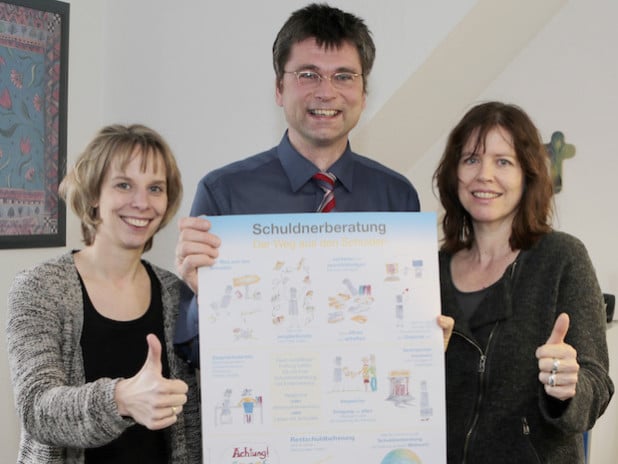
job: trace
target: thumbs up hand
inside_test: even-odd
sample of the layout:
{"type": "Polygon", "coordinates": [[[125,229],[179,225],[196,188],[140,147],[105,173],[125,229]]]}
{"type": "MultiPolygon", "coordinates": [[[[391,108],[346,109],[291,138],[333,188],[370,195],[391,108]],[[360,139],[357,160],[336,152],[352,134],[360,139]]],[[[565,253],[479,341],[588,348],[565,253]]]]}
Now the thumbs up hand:
{"type": "Polygon", "coordinates": [[[576,387],[578,379],[579,365],[577,361],[577,352],[572,346],[564,342],[570,323],[568,314],[562,313],[557,318],[551,333],[545,344],[537,348],[536,352],[536,356],[538,360],[539,374],[539,381],[544,385],[545,391],[548,395],[563,401],[573,397],[576,392],[576,387]]]}
{"type": "Polygon", "coordinates": [[[116,384],[115,399],[120,415],[131,417],[137,422],[152,430],[158,430],[169,426],[176,422],[177,416],[182,410],[182,406],[187,400],[188,386],[182,380],[174,379],[167,379],[162,376],[161,343],[155,335],[149,334],[146,339],[148,344],[148,354],[145,362],[140,371],[134,376],[128,379],[122,379],[116,384]]]}

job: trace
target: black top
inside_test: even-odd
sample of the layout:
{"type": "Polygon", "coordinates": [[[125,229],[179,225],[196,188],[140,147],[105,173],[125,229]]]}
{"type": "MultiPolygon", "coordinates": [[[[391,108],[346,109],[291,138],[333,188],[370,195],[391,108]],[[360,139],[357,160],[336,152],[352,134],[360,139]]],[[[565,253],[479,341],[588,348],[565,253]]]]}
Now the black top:
{"type": "MultiPolygon", "coordinates": [[[[147,270],[151,284],[150,304],[146,312],[137,319],[129,321],[118,321],[107,318],[100,314],[93,305],[81,278],[84,306],[84,324],[81,340],[86,382],[92,382],[102,377],[113,378],[130,378],[138,372],[145,362],[148,350],[146,336],[151,333],[157,336],[162,346],[162,355],[163,375],[168,378],[169,372],[163,326],[163,315],[160,284],[149,264],[142,262],[147,270]]],[[[167,463],[169,453],[165,430],[152,431],[139,424],[135,424],[127,429],[121,436],[104,446],[84,450],[86,464],[111,463],[119,464],[150,463],[167,463]]]]}
{"type": "Polygon", "coordinates": [[[491,287],[485,288],[476,291],[468,292],[463,292],[455,288],[455,298],[459,307],[462,312],[463,320],[469,320],[477,309],[491,287]]]}

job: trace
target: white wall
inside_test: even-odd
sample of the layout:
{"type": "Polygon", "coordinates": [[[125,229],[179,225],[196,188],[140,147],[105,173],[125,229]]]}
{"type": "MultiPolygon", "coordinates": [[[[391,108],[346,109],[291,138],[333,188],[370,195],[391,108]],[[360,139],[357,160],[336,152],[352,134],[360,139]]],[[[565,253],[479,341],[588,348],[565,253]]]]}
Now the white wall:
{"type": "MultiPolygon", "coordinates": [[[[618,216],[615,201],[618,196],[616,177],[618,170],[618,148],[615,143],[616,108],[618,108],[618,60],[611,44],[618,44],[618,33],[615,26],[618,15],[618,3],[612,0],[574,1],[568,2],[509,64],[499,76],[470,103],[494,99],[516,103],[523,107],[535,121],[547,143],[554,131],[563,131],[567,142],[576,145],[576,156],[565,161],[563,167],[563,191],[556,196],[557,213],[555,226],[582,239],[586,245],[596,269],[599,281],[604,292],[618,294],[618,246],[615,237],[618,226],[618,216]]],[[[618,455],[618,442],[615,438],[618,427],[618,402],[614,399],[605,414],[598,422],[591,435],[591,464],[614,464],[618,455]]],[[[439,203],[431,193],[430,180],[446,140],[446,132],[408,173],[413,182],[421,188],[424,209],[439,210],[439,203]]],[[[610,376],[618,384],[618,323],[614,322],[608,333],[610,356],[610,376]]],[[[467,108],[462,108],[456,119],[462,115],[467,108]]]]}
{"type": "MultiPolygon", "coordinates": [[[[454,98],[471,103],[495,97],[521,104],[542,128],[545,137],[560,129],[577,148],[577,156],[565,162],[564,191],[558,196],[559,226],[586,241],[605,291],[618,293],[617,251],[611,235],[617,225],[612,202],[618,188],[610,177],[616,171],[617,151],[610,143],[617,104],[617,63],[611,45],[618,43],[618,33],[610,27],[618,18],[618,4],[612,0],[551,0],[496,3],[492,0],[385,0],[338,0],[330,3],[365,17],[379,49],[371,79],[368,108],[353,138],[353,147],[406,172],[419,190],[425,211],[438,208],[432,196],[430,179],[449,127],[467,107],[454,98]],[[406,98],[406,84],[421,73],[427,81],[445,82],[439,67],[428,67],[439,53],[443,62],[449,53],[461,53],[459,41],[473,29],[498,46],[507,42],[496,25],[504,24],[511,46],[502,48],[501,56],[491,58],[490,47],[476,56],[467,49],[469,64],[456,70],[446,88],[458,92],[451,101],[432,108],[430,102],[412,99],[402,113],[390,111],[389,99],[406,98]],[[411,126],[431,119],[432,136],[419,145],[404,131],[388,135],[393,149],[362,151],[369,142],[361,136],[372,132],[384,138],[383,119],[408,120],[411,126]],[[480,58],[500,61],[489,73],[475,64],[480,58]],[[517,28],[507,29],[507,22],[520,21],[517,28]]],[[[113,122],[143,122],[161,131],[177,154],[184,179],[185,195],[180,214],[187,214],[198,179],[210,169],[276,145],[286,125],[274,100],[274,81],[270,51],[275,34],[290,12],[308,2],[297,0],[203,2],[199,0],[173,2],[158,0],[71,0],[69,103],[69,163],[101,125],[113,122]]],[[[62,248],[30,250],[0,250],[0,295],[5,295],[15,271],[62,252],[62,248]]],[[[618,416],[614,403],[593,434],[593,464],[613,463],[618,450],[613,436],[618,416]]],[[[155,239],[155,248],[147,255],[153,262],[172,268],[176,231],[173,223],[155,239]]],[[[0,444],[0,462],[14,462],[19,431],[15,415],[8,412],[0,444]]],[[[0,403],[3,411],[14,411],[4,345],[0,343],[0,403]]],[[[80,247],[78,226],[69,212],[67,249],[80,247]]],[[[0,322],[4,327],[5,313],[0,311],[0,322]]],[[[612,361],[618,360],[618,353],[612,351],[612,361]]]]}
{"type": "MultiPolygon", "coordinates": [[[[101,6],[98,2],[92,2],[88,0],[74,0],[70,2],[69,51],[68,133],[68,160],[70,164],[76,155],[85,145],[101,125],[103,96],[101,90],[104,77],[100,58],[103,47],[102,39],[101,6]]],[[[3,303],[0,307],[0,325],[4,331],[6,317],[5,302],[8,289],[15,273],[20,270],[57,255],[67,249],[80,247],[79,225],[69,212],[67,226],[67,248],[57,248],[12,250],[0,250],[0,298],[3,303]]],[[[19,427],[13,403],[12,389],[9,376],[4,336],[0,347],[0,409],[3,413],[0,437],[0,462],[5,463],[15,462],[17,454],[19,434],[19,427]]]]}
{"type": "MultiPolygon", "coordinates": [[[[546,143],[554,131],[560,130],[565,133],[567,142],[576,145],[576,156],[565,161],[563,167],[563,191],[556,196],[557,213],[556,226],[581,238],[586,244],[596,266],[602,288],[609,293],[618,293],[618,268],[616,261],[618,247],[611,238],[618,227],[618,217],[614,201],[618,193],[614,175],[618,170],[618,149],[614,142],[616,118],[615,110],[618,106],[618,60],[609,44],[616,43],[618,36],[615,26],[618,15],[618,3],[612,0],[575,1],[567,3],[492,83],[471,101],[469,105],[481,101],[495,99],[519,104],[529,113],[539,127],[546,143]]],[[[409,171],[410,178],[429,192],[429,180],[446,139],[446,131],[419,163],[409,171]]],[[[423,197],[423,207],[438,209],[438,202],[429,194],[423,197]]],[[[461,107],[459,118],[468,107],[461,107]]]]}

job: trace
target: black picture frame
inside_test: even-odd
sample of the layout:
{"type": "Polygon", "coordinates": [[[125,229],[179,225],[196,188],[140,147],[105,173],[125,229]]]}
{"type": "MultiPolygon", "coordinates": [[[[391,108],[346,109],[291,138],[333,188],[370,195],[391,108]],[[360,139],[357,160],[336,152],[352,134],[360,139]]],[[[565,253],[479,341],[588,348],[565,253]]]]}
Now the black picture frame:
{"type": "Polygon", "coordinates": [[[0,249],[19,248],[58,247],[66,245],[66,206],[58,195],[58,186],[66,171],[69,10],[69,3],[53,0],[0,0],[0,249]]]}

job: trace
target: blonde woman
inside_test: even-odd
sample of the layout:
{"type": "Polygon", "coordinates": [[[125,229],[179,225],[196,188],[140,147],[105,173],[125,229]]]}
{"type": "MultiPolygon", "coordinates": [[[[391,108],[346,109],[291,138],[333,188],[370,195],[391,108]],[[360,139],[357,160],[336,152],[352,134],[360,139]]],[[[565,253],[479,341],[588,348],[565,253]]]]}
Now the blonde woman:
{"type": "Polygon", "coordinates": [[[60,186],[61,194],[80,219],[84,245],[82,249],[69,252],[17,275],[10,291],[7,330],[9,361],[17,411],[23,424],[18,463],[201,463],[198,395],[195,373],[174,354],[172,340],[179,298],[184,285],[174,275],[143,260],[141,255],[152,246],[153,236],[175,216],[182,194],[180,174],[170,148],[158,133],[141,125],[112,125],[102,129],[81,155],[60,186]]]}

